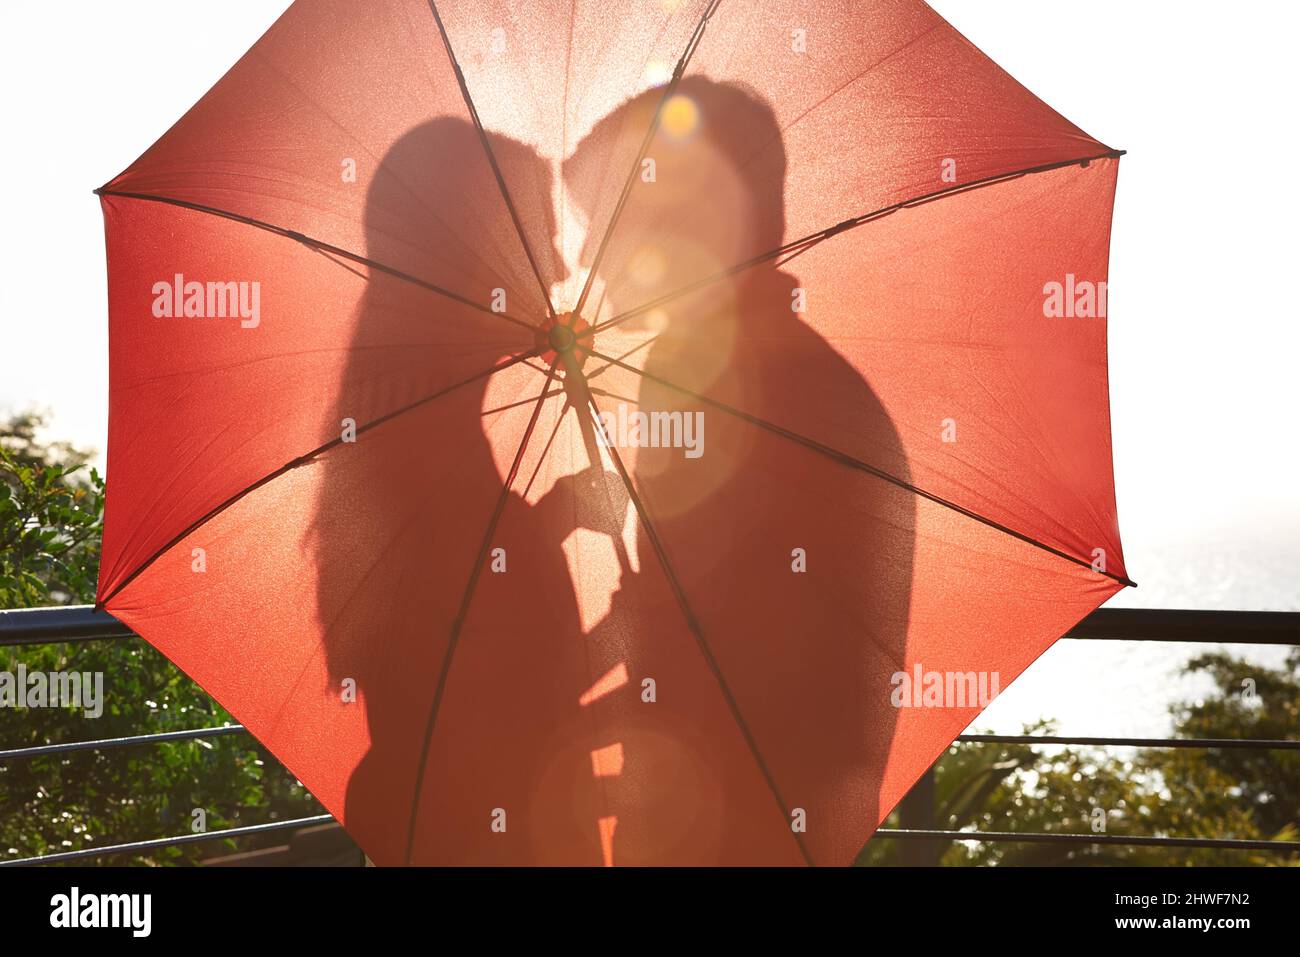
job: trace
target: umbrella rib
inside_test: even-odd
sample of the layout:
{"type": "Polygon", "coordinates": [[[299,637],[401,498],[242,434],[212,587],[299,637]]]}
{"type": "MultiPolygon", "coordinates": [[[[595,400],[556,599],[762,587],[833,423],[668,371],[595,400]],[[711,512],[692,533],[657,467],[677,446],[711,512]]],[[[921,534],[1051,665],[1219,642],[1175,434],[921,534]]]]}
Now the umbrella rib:
{"type": "Polygon", "coordinates": [[[544,404],[549,396],[549,387],[555,376],[556,358],[550,365],[546,384],[536,402],[493,511],[467,584],[456,616],[453,620],[447,646],[426,725],[417,768],[409,819],[406,850],[406,863],[411,865],[414,849],[419,807],[433,733],[445,691],[453,658],[479,577],[494,535],[544,404]]]}
{"type": "MultiPolygon", "coordinates": [[[[101,599],[96,601],[95,608],[103,610],[108,602],[130,584],[164,554],[177,545],[196,530],[252,492],[299,466],[341,444],[344,440],[340,436],[285,464],[222,502],[189,525],[168,542],[156,550],[121,582],[101,599]]],[[[539,347],[501,361],[489,368],[359,426],[354,434],[359,435],[467,385],[492,375],[540,354],[539,347]]]]}
{"type": "MultiPolygon", "coordinates": [[[[668,581],[693,637],[724,698],[732,717],[743,737],[781,812],[784,826],[789,826],[791,817],[789,806],[781,794],[775,778],[760,751],[756,740],[740,709],[739,705],[703,632],[702,627],[687,598],[683,586],[668,559],[667,553],[616,447],[607,441],[605,447],[614,463],[636,512],[668,581]]],[[[578,384],[591,410],[599,422],[600,411],[583,377],[578,373],[578,384]]],[[[790,832],[806,864],[813,867],[814,862],[799,833],[791,828],[790,832]]]]}
{"type": "Polygon", "coordinates": [[[1025,176],[1089,163],[1096,160],[1121,157],[1126,151],[1112,150],[1104,153],[1012,171],[949,187],[893,204],[849,219],[757,255],[721,271],[702,278],[577,333],[578,338],[591,336],[756,266],[789,254],[791,258],[835,236],[904,209],[922,205],[956,194],[993,185],[1025,176]]]}
{"type": "Polygon", "coordinates": [[[504,312],[497,312],[487,306],[447,289],[377,261],[306,235],[300,232],[215,207],[160,195],[116,190],[104,187],[93,191],[98,196],[112,196],[169,205],[226,219],[255,227],[298,242],[318,252],[326,252],[386,274],[438,294],[483,313],[495,316],[532,332],[537,328],[535,324],[504,312]]]}
{"type": "Polygon", "coordinates": [[[549,291],[524,230],[523,226],[492,147],[468,88],[463,72],[456,57],[444,24],[434,0],[428,0],[428,4],[435,20],[449,60],[452,66],[470,116],[525,254],[538,284],[549,318],[555,318],[556,313],[550,298],[549,291]]]}
{"type": "MultiPolygon", "coordinates": [[[[539,456],[538,461],[531,476],[521,496],[526,500],[544,464],[565,417],[568,408],[567,404],[562,407],[549,436],[539,456]]],[[[564,394],[563,388],[553,389],[548,389],[543,392],[546,398],[564,394]]]]}
{"type": "MultiPolygon", "coordinates": [[[[875,476],[889,483],[981,523],[1084,568],[1093,569],[1092,563],[1034,538],[916,486],[885,471],[813,439],[682,386],[609,356],[584,348],[591,356],[635,373],[644,378],[678,392],[848,466],[875,476]]],[[[1136,587],[1136,583],[1124,576],[1106,571],[1096,573],[1129,587],[1136,587]]]]}
{"type": "Polygon", "coordinates": [[[702,38],[708,24],[722,0],[710,0],[689,39],[673,71],[670,81],[664,90],[625,182],[608,224],[605,229],[573,312],[581,314],[588,298],[607,247],[636,180],[636,176],[660,124],[664,107],[672,97],[680,83],[690,59],[702,38]]]}

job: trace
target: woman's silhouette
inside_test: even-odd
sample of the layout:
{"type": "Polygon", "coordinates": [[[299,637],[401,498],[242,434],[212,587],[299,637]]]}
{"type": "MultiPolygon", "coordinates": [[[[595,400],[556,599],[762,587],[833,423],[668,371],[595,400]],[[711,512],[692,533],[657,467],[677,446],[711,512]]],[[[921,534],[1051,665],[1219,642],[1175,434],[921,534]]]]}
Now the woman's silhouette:
{"type": "MultiPolygon", "coordinates": [[[[584,739],[575,751],[576,698],[586,679],[575,597],[560,543],[566,532],[554,509],[524,504],[521,478],[498,511],[505,472],[546,379],[521,363],[491,377],[480,373],[535,346],[534,331],[420,286],[425,282],[488,306],[496,289],[505,289],[506,311],[535,324],[546,316],[478,134],[467,122],[444,117],[411,130],[382,158],[366,197],[370,259],[401,264],[408,279],[371,271],[329,428],[354,420],[358,434],[321,455],[314,466],[325,470],[310,542],[319,573],[318,609],[329,673],[342,695],[353,686],[358,700],[340,707],[364,708],[369,744],[348,782],[342,820],[377,863],[599,863],[595,809],[572,814],[592,789],[584,739]],[[538,684],[537,675],[567,665],[575,669],[564,682],[538,684]],[[471,576],[478,578],[464,618],[460,618],[471,576]],[[475,558],[486,546],[490,560],[476,571],[475,558]],[[508,827],[493,829],[497,808],[508,827]]],[[[508,181],[538,185],[515,198],[549,245],[551,167],[528,146],[489,134],[492,153],[508,181]]]]}

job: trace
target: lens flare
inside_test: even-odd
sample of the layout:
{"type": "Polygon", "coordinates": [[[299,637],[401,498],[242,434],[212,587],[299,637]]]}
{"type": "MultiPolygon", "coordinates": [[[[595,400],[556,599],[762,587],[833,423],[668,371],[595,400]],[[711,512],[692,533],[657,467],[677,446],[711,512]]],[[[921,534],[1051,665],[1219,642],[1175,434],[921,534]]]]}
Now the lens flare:
{"type": "Polygon", "coordinates": [[[642,287],[651,287],[661,282],[668,268],[668,260],[659,246],[646,244],[635,252],[628,266],[628,275],[636,285],[642,287]]]}
{"type": "Polygon", "coordinates": [[[647,63],[643,75],[644,82],[651,87],[658,86],[668,83],[672,76],[672,66],[663,60],[653,60],[647,63]]]}
{"type": "Polygon", "coordinates": [[[661,128],[665,134],[674,139],[680,140],[688,138],[699,128],[701,117],[699,107],[690,97],[682,94],[675,94],[665,103],[661,116],[661,128]]]}

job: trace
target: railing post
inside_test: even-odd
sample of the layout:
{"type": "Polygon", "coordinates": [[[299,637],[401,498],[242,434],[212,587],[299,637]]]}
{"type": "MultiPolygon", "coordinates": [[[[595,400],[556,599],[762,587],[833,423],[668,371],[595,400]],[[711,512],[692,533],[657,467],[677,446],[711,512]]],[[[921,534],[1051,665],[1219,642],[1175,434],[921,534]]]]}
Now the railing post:
{"type": "MultiPolygon", "coordinates": [[[[934,766],[930,766],[923,774],[899,803],[900,828],[910,830],[930,830],[934,828],[935,786],[934,766]]],[[[904,866],[933,866],[942,852],[942,842],[926,840],[908,840],[901,842],[900,863],[904,866]]]]}

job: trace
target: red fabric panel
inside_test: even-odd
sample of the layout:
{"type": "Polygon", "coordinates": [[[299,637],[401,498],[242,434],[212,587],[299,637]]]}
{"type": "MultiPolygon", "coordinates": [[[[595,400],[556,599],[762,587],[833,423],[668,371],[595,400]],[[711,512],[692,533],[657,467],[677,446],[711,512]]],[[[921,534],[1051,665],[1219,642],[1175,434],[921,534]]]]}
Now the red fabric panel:
{"type": "MultiPolygon", "coordinates": [[[[1029,168],[1102,154],[1109,150],[1033,96],[919,0],[807,3],[796,0],[726,0],[711,19],[646,155],[656,163],[654,183],[637,177],[607,253],[602,275],[619,311],[633,308],[667,291],[853,217],[942,190],[1029,168]],[[746,200],[757,195],[785,201],[758,209],[746,200]],[[952,179],[944,178],[946,161],[951,161],[952,179]]],[[[594,224],[606,223],[617,195],[599,187],[608,154],[634,154],[665,91],[653,88],[603,120],[565,163],[570,190],[594,224]]],[[[590,261],[600,230],[585,249],[584,264],[590,261]]]]}
{"type": "MultiPolygon", "coordinates": [[[[367,257],[486,305],[494,288],[505,288],[512,312],[541,316],[544,303],[478,138],[426,0],[376,0],[363,5],[344,0],[313,0],[293,5],[234,67],[159,141],[105,188],[118,191],[164,196],[249,217],[367,257]],[[345,161],[355,161],[355,179],[345,179],[345,161]]],[[[522,180],[549,176],[530,167],[541,162],[527,147],[498,144],[499,161],[522,180]]]]}
{"type": "MultiPolygon", "coordinates": [[[[433,689],[479,546],[502,487],[486,437],[517,448],[530,411],[522,406],[482,418],[482,383],[435,400],[289,471],[220,513],[167,552],[113,598],[108,610],[137,630],[229,709],[296,774],[379,863],[403,862],[409,809],[433,689]],[[342,703],[343,679],[354,679],[360,702],[342,703]],[[196,547],[206,552],[206,572],[194,573],[192,553],[196,547]]],[[[513,373],[536,395],[530,369],[513,373]]]]}
{"type": "Polygon", "coordinates": [[[1044,316],[1047,283],[1106,284],[1110,216],[1118,161],[1107,159],[968,190],[867,223],[816,245],[780,269],[766,262],[659,308],[640,336],[655,341],[628,361],[678,386],[765,419],[1087,563],[1103,548],[1109,573],[1124,575],[1111,464],[1105,316],[1044,316]],[[953,441],[945,441],[945,423],[951,421],[953,441]],[[794,313],[798,291],[805,311],[794,313]]]}
{"type": "MultiPolygon", "coordinates": [[[[733,695],[787,809],[803,808],[809,817],[804,845],[813,863],[846,864],[919,775],[983,707],[897,708],[890,701],[898,672],[976,673],[1004,687],[1072,625],[1121,587],[1116,582],[786,438],[669,390],[643,383],[639,408],[703,415],[706,452],[688,461],[680,449],[643,448],[625,456],[669,561],[733,695]],[[807,572],[792,570],[796,547],[807,556],[807,572]]],[[[642,673],[644,656],[658,648],[659,631],[637,631],[625,656],[631,674],[642,673]]],[[[659,567],[645,535],[639,537],[641,569],[659,567]]],[[[751,411],[762,416],[766,398],[780,405],[779,392],[751,394],[751,411]]],[[[779,814],[755,821],[755,833],[771,834],[783,824],[779,814]]],[[[821,361],[822,375],[852,376],[846,366],[821,361]]],[[[869,412],[875,401],[861,383],[856,409],[869,412]]],[[[671,621],[672,607],[663,607],[656,619],[671,621]]],[[[757,381],[779,382],[778,374],[757,381]]]]}
{"type": "Polygon", "coordinates": [[[107,596],[154,554],[213,509],[304,454],[340,437],[345,416],[360,426],[450,386],[532,346],[532,333],[399,279],[324,255],[275,234],[203,213],[133,199],[103,197],[108,237],[110,321],[110,402],[108,472],[113,476],[98,594],[107,596]],[[240,317],[155,317],[155,283],[174,285],[176,275],[205,285],[210,282],[259,283],[259,324],[245,328],[240,317]]]}

